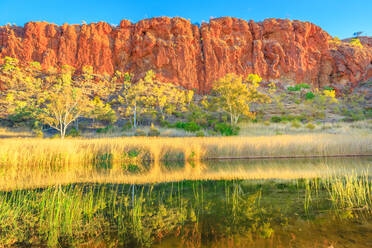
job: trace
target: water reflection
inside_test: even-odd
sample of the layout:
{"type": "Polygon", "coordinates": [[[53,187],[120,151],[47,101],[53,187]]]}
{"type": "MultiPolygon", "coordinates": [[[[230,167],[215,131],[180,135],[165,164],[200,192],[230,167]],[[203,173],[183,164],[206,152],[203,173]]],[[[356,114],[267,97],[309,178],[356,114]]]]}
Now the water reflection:
{"type": "MultiPolygon", "coordinates": [[[[34,246],[87,247],[371,247],[372,219],[371,211],[372,201],[372,187],[369,178],[355,175],[325,179],[299,179],[282,181],[258,180],[183,181],[170,183],[136,185],[118,184],[76,184],[41,189],[0,192],[0,217],[2,228],[0,232],[0,239],[13,247],[29,246],[31,242],[34,246]],[[339,204],[340,198],[344,200],[348,205],[339,204]],[[355,201],[350,201],[354,196],[358,196],[355,201]],[[337,180],[341,180],[343,184],[339,185],[337,180]]],[[[195,170],[190,163],[190,171],[195,170]]]]}
{"type": "Polygon", "coordinates": [[[332,175],[348,175],[352,172],[357,174],[366,173],[370,173],[370,168],[372,164],[372,157],[356,158],[331,158],[301,159],[253,160],[238,160],[204,161],[190,159],[186,161],[160,161],[156,156],[150,161],[144,161],[136,157],[136,153],[134,152],[126,155],[126,160],[115,161],[111,156],[104,154],[98,155],[91,164],[63,164],[44,166],[34,165],[22,166],[14,165],[0,167],[0,190],[7,190],[48,186],[55,185],[75,183],[124,183],[133,184],[182,181],[183,180],[210,180],[233,179],[278,180],[282,180],[304,178],[315,178],[328,177],[332,175]]]}

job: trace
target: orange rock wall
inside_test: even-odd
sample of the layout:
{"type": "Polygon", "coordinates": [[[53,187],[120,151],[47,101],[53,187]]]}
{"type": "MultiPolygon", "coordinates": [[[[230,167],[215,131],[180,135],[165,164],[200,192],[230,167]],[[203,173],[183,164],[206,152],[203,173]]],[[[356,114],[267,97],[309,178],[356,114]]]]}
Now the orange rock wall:
{"type": "Polygon", "coordinates": [[[357,48],[344,43],[338,45],[328,42],[332,37],[316,25],[307,22],[272,19],[257,23],[229,17],[213,19],[208,23],[204,23],[199,27],[182,18],[159,17],[159,18],[146,19],[134,24],[124,19],[117,28],[103,22],[86,25],[71,25],[65,24],[61,26],[44,22],[31,22],[22,27],[0,27],[0,57],[7,56],[16,57],[24,61],[39,61],[44,68],[60,65],[68,64],[79,69],[85,65],[92,65],[97,73],[106,73],[111,74],[116,70],[133,72],[138,79],[148,70],[153,69],[162,80],[205,92],[211,88],[214,80],[230,72],[245,75],[255,72],[267,80],[279,80],[287,82],[309,83],[317,87],[324,85],[351,82],[355,84],[371,77],[372,47],[357,48]]]}

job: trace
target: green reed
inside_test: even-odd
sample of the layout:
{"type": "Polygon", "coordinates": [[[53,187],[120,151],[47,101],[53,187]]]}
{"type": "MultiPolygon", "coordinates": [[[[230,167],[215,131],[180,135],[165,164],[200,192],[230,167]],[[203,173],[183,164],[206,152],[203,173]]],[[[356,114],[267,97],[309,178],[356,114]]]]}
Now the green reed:
{"type": "Polygon", "coordinates": [[[258,194],[244,193],[239,188],[237,182],[205,182],[199,181],[193,182],[189,181],[162,185],[71,185],[63,187],[59,186],[41,189],[5,192],[0,192],[0,243],[10,246],[46,245],[50,247],[66,247],[101,239],[107,242],[117,243],[123,246],[134,246],[147,247],[169,235],[177,235],[184,241],[195,239],[196,242],[212,240],[216,237],[221,237],[246,232],[250,226],[255,226],[253,233],[259,232],[261,220],[265,218],[257,204],[258,194]],[[229,192],[223,197],[214,198],[222,191],[229,192]],[[206,199],[210,194],[213,198],[206,199]]]}
{"type": "MultiPolygon", "coordinates": [[[[238,236],[248,237],[252,240],[257,237],[270,238],[275,231],[274,225],[283,225],[289,220],[279,211],[287,211],[289,216],[293,213],[286,209],[274,210],[279,204],[278,200],[272,202],[268,195],[276,195],[278,190],[293,191],[298,202],[293,204],[296,210],[302,204],[304,212],[299,212],[301,219],[320,210],[327,209],[342,211],[371,210],[371,183],[367,173],[363,176],[353,174],[322,179],[284,181],[284,183],[262,184],[258,182],[234,180],[208,181],[184,181],[172,183],[138,185],[80,184],[50,187],[45,189],[17,190],[6,192],[0,192],[0,244],[11,247],[37,246],[66,247],[85,245],[92,246],[101,243],[107,246],[132,247],[148,247],[171,236],[176,237],[186,246],[192,244],[196,246],[221,239],[232,239],[238,236]]],[[[279,197],[280,202],[286,201],[279,197]]]]}

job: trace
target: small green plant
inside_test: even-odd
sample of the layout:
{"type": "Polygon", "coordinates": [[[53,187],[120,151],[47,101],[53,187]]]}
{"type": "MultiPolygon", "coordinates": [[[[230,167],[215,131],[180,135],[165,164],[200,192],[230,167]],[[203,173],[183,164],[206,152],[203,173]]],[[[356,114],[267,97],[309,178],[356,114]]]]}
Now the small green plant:
{"type": "Polygon", "coordinates": [[[308,92],[305,94],[305,98],[308,100],[310,100],[314,98],[315,96],[313,92],[308,92]]]}
{"type": "Polygon", "coordinates": [[[270,124],[270,121],[266,120],[265,122],[264,120],[264,125],[267,126],[271,125],[270,124]]]}
{"type": "Polygon", "coordinates": [[[146,132],[144,130],[140,129],[136,129],[134,136],[146,136],[146,132]]]}
{"type": "Polygon", "coordinates": [[[218,133],[215,131],[210,129],[209,131],[208,129],[208,135],[212,136],[216,136],[218,133]]]}
{"type": "Polygon", "coordinates": [[[183,129],[186,131],[191,132],[195,132],[200,130],[201,128],[197,123],[193,122],[177,122],[175,125],[176,128],[183,129]]]}
{"type": "Polygon", "coordinates": [[[131,123],[127,122],[129,123],[124,124],[121,129],[123,131],[127,131],[131,129],[132,128],[131,123]]]}
{"type": "Polygon", "coordinates": [[[313,124],[309,122],[306,126],[306,128],[310,130],[314,130],[316,126],[313,124]]]}
{"type": "Polygon", "coordinates": [[[80,135],[80,131],[78,130],[74,127],[72,127],[69,131],[67,135],[67,136],[72,137],[79,137],[80,135]]]}
{"type": "Polygon", "coordinates": [[[104,128],[99,128],[95,131],[100,134],[105,134],[111,132],[113,128],[113,127],[111,124],[109,125],[104,128]]]}
{"type": "Polygon", "coordinates": [[[329,90],[330,91],[334,90],[334,88],[329,86],[326,86],[322,88],[325,90],[329,90]]]}
{"type": "Polygon", "coordinates": [[[196,132],[196,137],[204,137],[205,135],[204,131],[201,130],[196,132]]]}
{"type": "Polygon", "coordinates": [[[214,128],[215,131],[220,133],[221,135],[228,136],[238,135],[239,131],[239,127],[230,125],[225,123],[217,123],[214,128]]]}
{"type": "Polygon", "coordinates": [[[156,128],[155,128],[153,124],[152,124],[148,133],[148,136],[153,137],[159,136],[160,135],[160,131],[156,128]]]}
{"type": "Polygon", "coordinates": [[[271,118],[271,122],[276,123],[278,123],[282,121],[282,118],[279,116],[272,116],[271,118]]]}
{"type": "Polygon", "coordinates": [[[298,120],[294,120],[291,122],[291,126],[295,128],[300,128],[301,126],[301,122],[298,121],[298,120]]]}
{"type": "Polygon", "coordinates": [[[190,132],[195,132],[200,130],[202,128],[199,125],[194,122],[187,122],[189,123],[185,123],[184,130],[190,132]]]}
{"type": "Polygon", "coordinates": [[[287,90],[290,91],[300,91],[302,89],[310,89],[311,87],[310,85],[305,83],[300,83],[302,84],[298,84],[294,86],[291,86],[287,87],[287,90]]]}

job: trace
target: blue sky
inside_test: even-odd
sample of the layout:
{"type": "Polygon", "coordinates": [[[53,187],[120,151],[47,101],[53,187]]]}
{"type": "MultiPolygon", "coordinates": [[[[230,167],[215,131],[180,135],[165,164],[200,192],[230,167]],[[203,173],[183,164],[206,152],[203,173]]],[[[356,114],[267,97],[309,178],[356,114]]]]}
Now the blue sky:
{"type": "Polygon", "coordinates": [[[8,23],[20,25],[30,21],[47,21],[60,25],[64,23],[75,24],[84,21],[88,23],[102,21],[117,25],[123,18],[135,22],[142,19],[160,16],[179,17],[190,19],[192,23],[206,21],[212,17],[231,16],[248,20],[261,21],[267,18],[286,18],[314,22],[332,35],[341,38],[351,37],[355,31],[362,31],[372,37],[372,0],[367,1],[349,0],[299,0],[295,1],[275,0],[258,1],[242,0],[215,0],[211,1],[195,0],[180,1],[174,0],[170,1],[160,0],[149,1],[145,0],[120,1],[116,0],[38,0],[0,0],[0,26],[8,23]]]}

